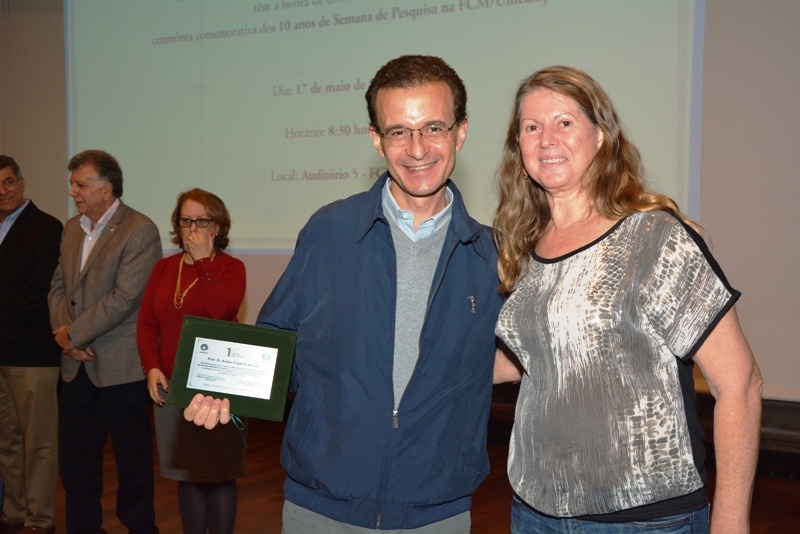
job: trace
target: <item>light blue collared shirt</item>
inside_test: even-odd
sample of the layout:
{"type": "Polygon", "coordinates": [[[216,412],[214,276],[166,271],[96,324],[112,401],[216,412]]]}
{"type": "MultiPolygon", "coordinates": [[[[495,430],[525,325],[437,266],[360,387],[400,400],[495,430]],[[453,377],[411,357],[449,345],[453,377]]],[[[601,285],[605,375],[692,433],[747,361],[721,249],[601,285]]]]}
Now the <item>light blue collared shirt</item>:
{"type": "Polygon", "coordinates": [[[30,201],[27,198],[21,205],[18,209],[8,216],[6,218],[0,225],[0,243],[2,243],[13,224],[16,220],[20,214],[30,201]]]}
{"type": "Polygon", "coordinates": [[[445,190],[445,196],[447,203],[446,207],[432,217],[427,219],[419,224],[416,232],[414,229],[414,217],[412,212],[401,209],[391,193],[391,188],[393,184],[392,180],[388,179],[382,191],[382,203],[384,215],[396,223],[399,228],[415,243],[431,235],[437,230],[450,224],[452,217],[452,211],[453,193],[447,186],[445,190]]]}

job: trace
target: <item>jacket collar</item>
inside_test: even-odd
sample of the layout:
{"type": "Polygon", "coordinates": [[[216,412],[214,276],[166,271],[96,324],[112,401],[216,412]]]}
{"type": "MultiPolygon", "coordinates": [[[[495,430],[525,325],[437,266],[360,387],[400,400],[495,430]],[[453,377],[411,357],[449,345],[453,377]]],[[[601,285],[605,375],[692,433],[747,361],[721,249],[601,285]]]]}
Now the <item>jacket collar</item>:
{"type": "MultiPolygon", "coordinates": [[[[448,232],[452,232],[456,239],[463,244],[473,243],[477,252],[486,259],[491,259],[494,245],[486,239],[477,239],[481,236],[482,225],[470,217],[468,213],[462,197],[454,182],[449,179],[446,185],[453,194],[452,218],[448,232]]],[[[376,222],[389,224],[383,212],[381,193],[386,181],[390,179],[388,172],[384,172],[366,193],[367,201],[361,211],[357,227],[356,243],[361,240],[375,227],[376,222]]]]}
{"type": "Polygon", "coordinates": [[[23,209],[19,213],[7,233],[5,238],[0,245],[0,250],[8,249],[21,237],[28,225],[28,221],[33,218],[38,210],[32,200],[26,199],[27,203],[23,209]]]}

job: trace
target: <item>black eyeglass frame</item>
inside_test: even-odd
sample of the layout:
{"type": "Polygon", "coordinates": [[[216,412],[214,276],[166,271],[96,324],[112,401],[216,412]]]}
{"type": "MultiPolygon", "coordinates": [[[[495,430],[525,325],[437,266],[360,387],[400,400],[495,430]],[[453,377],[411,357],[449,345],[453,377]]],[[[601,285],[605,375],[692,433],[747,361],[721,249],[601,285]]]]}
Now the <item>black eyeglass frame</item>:
{"type": "Polygon", "coordinates": [[[215,222],[213,219],[205,218],[192,219],[184,217],[180,217],[177,219],[177,223],[180,228],[191,228],[192,224],[194,224],[199,228],[207,228],[211,223],[215,222]]]}

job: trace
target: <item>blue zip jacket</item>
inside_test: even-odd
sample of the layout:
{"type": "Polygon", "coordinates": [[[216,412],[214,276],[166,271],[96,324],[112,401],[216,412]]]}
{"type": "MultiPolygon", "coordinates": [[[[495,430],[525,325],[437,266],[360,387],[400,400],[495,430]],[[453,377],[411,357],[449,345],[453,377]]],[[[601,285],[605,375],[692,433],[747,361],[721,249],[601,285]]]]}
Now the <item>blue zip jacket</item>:
{"type": "Polygon", "coordinates": [[[433,281],[420,340],[420,356],[395,415],[392,376],[396,291],[396,258],[389,225],[381,210],[381,190],[389,175],[385,173],[369,191],[332,203],[316,212],[300,233],[292,260],[259,314],[258,325],[297,331],[297,342],[291,388],[297,392],[287,424],[280,458],[287,475],[283,493],[287,500],[330,518],[360,527],[390,529],[417,528],[470,510],[472,494],[489,472],[485,442],[491,394],[495,343],[494,327],[502,302],[496,268],[497,256],[489,229],[469,217],[460,194],[452,182],[447,183],[454,195],[451,221],[433,281]]]}

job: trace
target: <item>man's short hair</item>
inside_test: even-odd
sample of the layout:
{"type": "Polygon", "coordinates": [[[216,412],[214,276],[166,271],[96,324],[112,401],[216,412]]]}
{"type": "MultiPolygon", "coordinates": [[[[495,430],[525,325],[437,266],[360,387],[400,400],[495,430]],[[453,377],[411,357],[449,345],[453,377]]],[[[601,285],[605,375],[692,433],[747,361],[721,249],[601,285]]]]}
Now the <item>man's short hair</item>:
{"type": "Polygon", "coordinates": [[[72,157],[68,165],[68,170],[72,172],[85,165],[92,165],[95,169],[100,177],[112,185],[112,195],[116,198],[120,198],[123,193],[123,177],[121,167],[115,158],[108,153],[100,150],[86,150],[72,157]]]}
{"type": "Polygon", "coordinates": [[[454,107],[454,116],[457,124],[463,122],[467,117],[467,94],[463,82],[456,72],[443,59],[433,56],[407,55],[393,59],[380,68],[370,83],[365,96],[371,126],[378,128],[375,105],[378,92],[383,89],[415,88],[434,83],[442,83],[449,87],[453,97],[454,107]]]}
{"type": "Polygon", "coordinates": [[[3,169],[7,167],[10,167],[15,178],[18,181],[23,178],[21,174],[20,168],[16,161],[12,157],[4,155],[0,155],[0,169],[3,169]]]}

